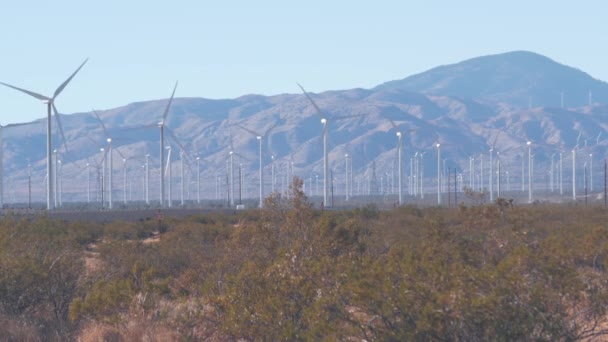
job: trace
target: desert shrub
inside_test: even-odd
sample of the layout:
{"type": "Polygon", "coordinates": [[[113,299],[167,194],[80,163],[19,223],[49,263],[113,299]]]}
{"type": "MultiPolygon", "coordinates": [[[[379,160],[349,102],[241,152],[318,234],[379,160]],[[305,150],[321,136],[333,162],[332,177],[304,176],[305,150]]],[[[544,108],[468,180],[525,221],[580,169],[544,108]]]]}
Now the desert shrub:
{"type": "Polygon", "coordinates": [[[73,236],[63,223],[45,218],[38,218],[33,220],[19,220],[15,219],[3,220],[0,224],[0,277],[0,311],[11,317],[20,317],[25,316],[24,321],[31,321],[33,326],[39,328],[39,332],[60,338],[66,338],[73,327],[68,320],[68,308],[77,290],[79,277],[83,272],[84,266],[81,254],[78,236],[73,236]]]}
{"type": "Polygon", "coordinates": [[[117,240],[134,240],[146,238],[152,235],[153,231],[157,230],[153,223],[146,221],[137,223],[131,222],[125,222],[118,221],[105,224],[103,228],[103,235],[105,238],[117,240]]]}

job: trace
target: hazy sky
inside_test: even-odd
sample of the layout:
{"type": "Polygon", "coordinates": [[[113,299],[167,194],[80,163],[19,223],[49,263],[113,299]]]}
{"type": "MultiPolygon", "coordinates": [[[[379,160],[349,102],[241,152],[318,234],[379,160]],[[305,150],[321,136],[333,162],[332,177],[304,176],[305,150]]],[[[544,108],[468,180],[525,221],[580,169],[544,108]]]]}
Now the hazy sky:
{"type": "MultiPolygon", "coordinates": [[[[608,48],[606,42],[608,2],[604,1],[496,1],[479,0],[375,1],[266,1],[124,0],[84,1],[4,0],[0,6],[0,81],[48,95],[86,58],[91,59],[55,102],[61,112],[70,113],[117,107],[131,102],[169,97],[175,80],[180,82],[176,97],[232,98],[251,93],[267,95],[298,92],[297,81],[313,92],[360,87],[368,88],[389,80],[400,79],[442,64],[447,64],[478,56],[516,50],[530,50],[583,70],[600,80],[608,80],[608,48]]],[[[24,122],[45,116],[45,106],[33,98],[5,87],[0,87],[0,124],[24,122]]]]}

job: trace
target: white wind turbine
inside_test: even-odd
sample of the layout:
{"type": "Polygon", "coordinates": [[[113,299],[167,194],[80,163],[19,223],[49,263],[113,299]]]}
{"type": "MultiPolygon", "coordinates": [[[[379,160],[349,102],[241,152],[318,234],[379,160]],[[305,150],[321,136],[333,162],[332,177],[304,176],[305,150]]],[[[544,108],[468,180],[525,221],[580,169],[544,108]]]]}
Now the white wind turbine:
{"type": "MultiPolygon", "coordinates": [[[[183,163],[185,159],[189,160],[188,154],[185,153],[186,150],[184,146],[170,128],[164,127],[165,132],[169,134],[169,136],[174,143],[177,144],[180,149],[180,156],[181,158],[180,163],[181,167],[180,171],[181,193],[181,203],[182,207],[185,204],[184,199],[184,185],[185,183],[183,163]]],[[[166,172],[165,172],[168,177],[168,183],[169,187],[168,192],[168,206],[171,207],[172,205],[172,197],[171,186],[172,182],[171,163],[171,145],[169,145],[165,148],[168,150],[168,154],[166,168],[166,172]]],[[[190,167],[190,163],[188,163],[188,167],[190,167]]]]}
{"type": "MultiPolygon", "coordinates": [[[[106,154],[109,155],[108,164],[108,192],[108,208],[113,210],[113,182],[112,178],[113,170],[113,156],[112,139],[107,130],[105,125],[101,119],[97,111],[93,110],[94,115],[100,124],[102,128],[104,134],[108,143],[106,151],[106,154]]],[[[119,152],[119,153],[123,159],[124,163],[123,167],[126,167],[126,160],[124,156],[119,152]]],[[[125,187],[124,191],[125,205],[126,203],[126,185],[125,187]]],[[[126,184],[126,175],[124,182],[126,184]]]]}
{"type": "Polygon", "coordinates": [[[255,131],[249,129],[235,122],[235,125],[255,136],[259,143],[259,176],[260,180],[259,187],[259,208],[263,208],[263,148],[262,150],[263,142],[263,138],[268,136],[271,130],[275,128],[277,124],[275,123],[262,134],[255,131]]]}
{"type": "MultiPolygon", "coordinates": [[[[185,200],[184,196],[185,192],[185,183],[186,185],[184,174],[184,160],[187,164],[189,168],[192,161],[191,161],[189,156],[186,152],[186,148],[184,146],[181,142],[169,127],[165,127],[170,136],[174,143],[178,146],[180,150],[179,154],[180,158],[180,185],[181,189],[180,194],[180,202],[183,208],[185,204],[185,200]]],[[[171,185],[171,163],[169,158],[167,165],[169,169],[169,189],[171,185]]],[[[171,190],[169,190],[169,204],[171,204],[171,190]]],[[[169,149],[169,153],[171,152],[169,149]]]]}
{"type": "MultiPolygon", "coordinates": [[[[391,124],[396,131],[396,135],[398,138],[397,153],[398,151],[398,197],[399,205],[403,205],[402,192],[402,163],[403,133],[399,127],[391,120],[389,120],[391,124]]],[[[415,130],[409,130],[409,132],[413,132],[415,130]]]]}
{"type": "Polygon", "coordinates": [[[161,120],[158,124],[160,131],[160,208],[164,207],[165,193],[165,175],[163,169],[165,162],[164,152],[165,148],[165,137],[164,137],[166,122],[175,93],[178,83],[176,82],[171,96],[169,99],[161,120]]]}
{"type": "Polygon", "coordinates": [[[52,97],[45,96],[31,91],[16,87],[6,83],[0,82],[1,84],[19,91],[45,102],[47,105],[47,178],[47,210],[53,210],[53,204],[51,200],[53,197],[53,182],[51,181],[53,178],[52,157],[51,126],[51,115],[55,100],[68,84],[84,65],[88,59],[85,60],[55,91],[52,97]]]}
{"type": "MultiPolygon", "coordinates": [[[[323,190],[323,204],[328,206],[328,190],[329,182],[328,178],[329,174],[328,165],[329,164],[328,157],[327,141],[328,137],[328,116],[323,113],[318,106],[311,97],[300,84],[297,84],[308,99],[316,110],[317,114],[321,117],[321,122],[323,125],[323,129],[322,133],[323,139],[323,157],[324,155],[323,166],[324,179],[323,190]]],[[[346,119],[356,117],[363,116],[361,115],[349,115],[345,116],[337,116],[330,119],[337,120],[346,119]]]]}

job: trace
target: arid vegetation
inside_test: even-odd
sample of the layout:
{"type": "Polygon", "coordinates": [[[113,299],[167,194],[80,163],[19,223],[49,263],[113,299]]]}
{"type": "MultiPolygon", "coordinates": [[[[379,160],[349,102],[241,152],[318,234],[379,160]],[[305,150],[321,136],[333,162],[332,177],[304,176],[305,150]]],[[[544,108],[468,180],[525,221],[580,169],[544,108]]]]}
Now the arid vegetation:
{"type": "Polygon", "coordinates": [[[452,340],[461,341],[514,340],[556,341],[604,339],[608,337],[608,275],[608,210],[602,207],[548,206],[514,206],[502,198],[494,204],[459,207],[455,209],[405,207],[381,212],[370,206],[348,211],[321,211],[313,208],[301,191],[301,182],[296,178],[289,194],[268,197],[265,209],[233,214],[208,214],[181,219],[166,219],[159,235],[157,222],[67,223],[42,217],[31,219],[3,218],[0,224],[0,329],[7,340],[80,340],[84,341],[183,340],[369,340],[412,341],[452,340]]]}

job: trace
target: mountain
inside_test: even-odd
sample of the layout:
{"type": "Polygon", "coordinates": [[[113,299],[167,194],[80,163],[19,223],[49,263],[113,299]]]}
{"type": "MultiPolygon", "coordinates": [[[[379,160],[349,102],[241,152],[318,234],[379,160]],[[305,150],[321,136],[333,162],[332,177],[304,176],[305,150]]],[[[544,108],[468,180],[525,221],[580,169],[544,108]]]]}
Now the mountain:
{"type": "Polygon", "coordinates": [[[495,55],[485,56],[471,59],[455,64],[440,66],[424,72],[404,79],[387,82],[376,87],[375,90],[392,89],[400,89],[430,95],[448,96],[493,103],[505,103],[521,107],[528,107],[530,100],[533,106],[549,106],[558,107],[562,104],[560,93],[564,92],[564,103],[566,107],[576,107],[587,105],[590,90],[594,102],[608,103],[608,84],[593,77],[579,70],[556,62],[542,55],[525,51],[516,51],[495,55]]]}
{"type": "MultiPolygon", "coordinates": [[[[549,173],[551,159],[562,153],[564,160],[570,158],[569,151],[578,144],[581,166],[592,153],[599,161],[608,151],[608,106],[602,95],[606,85],[584,73],[529,52],[515,52],[506,54],[476,58],[453,65],[436,68],[400,81],[392,81],[371,89],[354,89],[324,92],[310,95],[329,118],[329,158],[337,192],[343,191],[345,154],[352,156],[352,168],[358,192],[376,176],[378,187],[387,185],[396,173],[396,135],[391,120],[406,133],[403,140],[403,169],[406,176],[410,174],[410,162],[415,154],[424,154],[422,162],[429,187],[436,174],[436,143],[440,142],[446,166],[466,175],[469,171],[469,158],[486,156],[485,173],[489,172],[489,149],[493,146],[500,155],[502,171],[511,171],[512,182],[521,181],[519,177],[526,141],[532,141],[536,176],[545,179],[549,173]],[[565,94],[586,94],[594,84],[594,105],[567,103],[564,109],[559,107],[559,92],[542,97],[543,91],[548,94],[552,82],[554,89],[564,89],[565,94]],[[533,91],[535,99],[558,97],[558,102],[541,107],[536,100],[528,110],[526,91],[533,91]],[[360,115],[344,121],[336,118],[348,115],[360,115]],[[569,88],[559,86],[558,79],[569,88]]],[[[248,95],[233,99],[176,98],[166,124],[181,141],[190,157],[187,162],[188,189],[192,190],[196,172],[195,156],[200,158],[204,198],[213,198],[225,188],[227,156],[231,145],[238,154],[236,164],[242,164],[249,196],[256,197],[259,144],[255,136],[232,124],[236,122],[257,132],[263,132],[276,124],[265,146],[266,189],[270,189],[270,153],[274,155],[277,188],[284,184],[290,167],[309,184],[322,170],[323,161],[320,117],[304,95],[296,93],[271,96],[248,95]]],[[[122,189],[122,167],[126,167],[134,197],[141,199],[144,155],[150,154],[151,186],[157,186],[159,170],[159,132],[157,127],[167,99],[133,103],[116,108],[99,111],[118,152],[114,155],[115,190],[122,189]],[[122,164],[122,155],[128,160],[122,164]]],[[[105,139],[102,129],[92,113],[61,115],[69,150],[65,150],[56,131],[53,137],[55,147],[60,153],[66,200],[83,200],[84,182],[89,177],[94,188],[98,185],[99,171],[105,139]]],[[[42,201],[45,175],[45,119],[40,119],[29,124],[2,128],[5,178],[5,198],[23,202],[27,195],[27,164],[31,163],[34,199],[42,201]]],[[[173,167],[179,168],[179,152],[172,155],[173,167]]],[[[567,182],[570,162],[564,161],[564,177],[567,182]]],[[[176,168],[174,183],[179,183],[179,173],[176,168]]],[[[150,198],[157,198],[154,187],[150,198]]]]}

